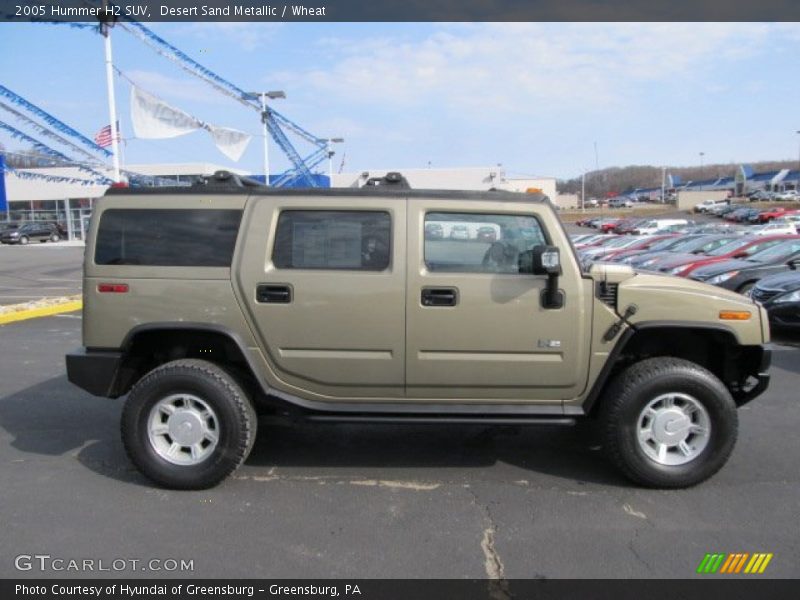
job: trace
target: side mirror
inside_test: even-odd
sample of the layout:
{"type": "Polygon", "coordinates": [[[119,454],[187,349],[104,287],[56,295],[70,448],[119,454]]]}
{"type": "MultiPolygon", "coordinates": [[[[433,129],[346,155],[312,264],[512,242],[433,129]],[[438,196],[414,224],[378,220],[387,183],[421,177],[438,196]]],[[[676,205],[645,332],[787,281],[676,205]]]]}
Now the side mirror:
{"type": "Polygon", "coordinates": [[[539,245],[530,250],[519,253],[518,261],[519,273],[537,275],[560,275],[562,272],[560,260],[560,251],[558,247],[552,246],[539,245]]]}
{"type": "Polygon", "coordinates": [[[559,247],[541,245],[535,247],[531,250],[520,253],[518,260],[519,272],[527,274],[548,276],[547,287],[543,290],[541,300],[543,308],[561,308],[564,304],[564,294],[558,290],[558,277],[562,272],[559,247]]]}
{"type": "Polygon", "coordinates": [[[788,261],[787,264],[791,270],[796,270],[799,266],[800,268],[800,258],[795,258],[793,259],[788,261]]]}

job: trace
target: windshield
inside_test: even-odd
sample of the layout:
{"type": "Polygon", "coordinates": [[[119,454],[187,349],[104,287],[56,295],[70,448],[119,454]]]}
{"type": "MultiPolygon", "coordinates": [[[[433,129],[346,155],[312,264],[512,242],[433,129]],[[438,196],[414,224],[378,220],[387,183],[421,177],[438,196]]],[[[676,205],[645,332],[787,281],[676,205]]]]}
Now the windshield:
{"type": "Polygon", "coordinates": [[[754,254],[746,260],[756,262],[778,262],[784,259],[787,259],[794,254],[800,251],[800,239],[795,240],[789,240],[769,248],[763,250],[754,254]]]}

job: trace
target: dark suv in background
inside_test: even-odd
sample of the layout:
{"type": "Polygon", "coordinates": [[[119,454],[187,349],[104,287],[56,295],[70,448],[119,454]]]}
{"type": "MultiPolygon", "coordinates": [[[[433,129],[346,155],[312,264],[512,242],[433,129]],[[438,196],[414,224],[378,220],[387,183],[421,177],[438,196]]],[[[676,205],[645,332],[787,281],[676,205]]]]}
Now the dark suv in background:
{"type": "Polygon", "coordinates": [[[57,224],[43,222],[41,223],[28,223],[18,227],[5,230],[0,233],[0,242],[6,244],[18,244],[25,245],[32,241],[37,241],[44,242],[48,241],[57,242],[62,238],[62,233],[57,224]]]}

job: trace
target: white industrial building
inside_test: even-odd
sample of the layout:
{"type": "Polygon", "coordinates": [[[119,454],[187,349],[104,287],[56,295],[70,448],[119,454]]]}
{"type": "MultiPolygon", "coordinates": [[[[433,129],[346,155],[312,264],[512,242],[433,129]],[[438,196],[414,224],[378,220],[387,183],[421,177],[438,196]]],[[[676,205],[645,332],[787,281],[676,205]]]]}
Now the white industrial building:
{"type": "Polygon", "coordinates": [[[420,168],[406,169],[400,168],[367,170],[358,172],[333,174],[332,187],[360,187],[370,178],[383,176],[388,172],[396,171],[404,175],[413,189],[483,190],[496,189],[523,193],[530,190],[540,190],[555,202],[556,196],[556,179],[551,177],[519,178],[509,178],[501,166],[489,167],[420,168]]]}

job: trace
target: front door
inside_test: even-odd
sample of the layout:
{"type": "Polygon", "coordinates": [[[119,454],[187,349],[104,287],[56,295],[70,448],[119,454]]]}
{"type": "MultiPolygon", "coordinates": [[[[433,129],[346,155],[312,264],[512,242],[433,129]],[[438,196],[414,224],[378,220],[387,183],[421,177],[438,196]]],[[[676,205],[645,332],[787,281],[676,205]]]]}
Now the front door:
{"type": "Polygon", "coordinates": [[[408,399],[437,398],[444,400],[482,402],[555,402],[577,396],[586,385],[588,360],[591,282],[580,278],[580,272],[562,231],[547,231],[535,212],[542,209],[534,204],[473,202],[468,210],[454,210],[452,200],[409,201],[408,216],[407,355],[406,391],[408,399]],[[566,302],[561,309],[543,308],[541,298],[547,277],[518,274],[518,253],[543,243],[557,243],[561,248],[564,273],[558,280],[566,302]]]}

